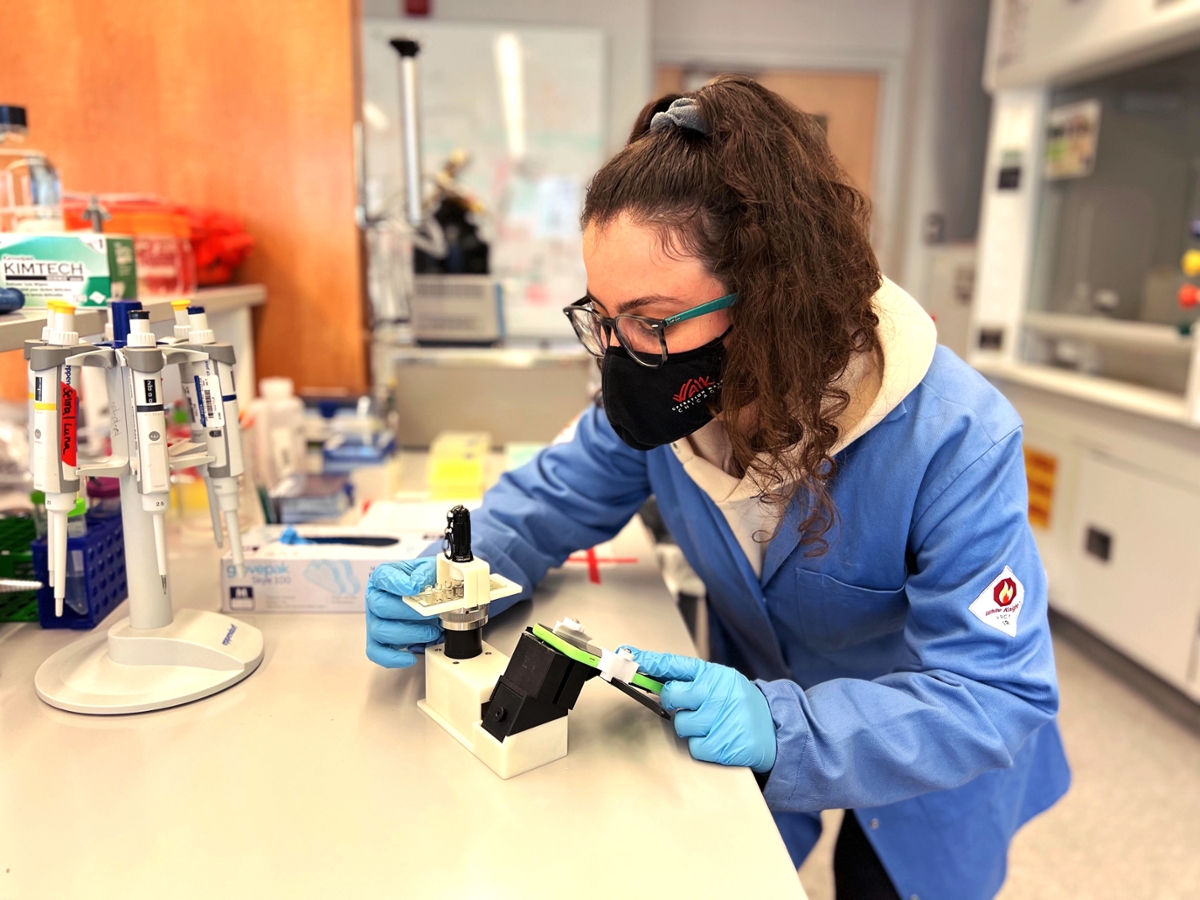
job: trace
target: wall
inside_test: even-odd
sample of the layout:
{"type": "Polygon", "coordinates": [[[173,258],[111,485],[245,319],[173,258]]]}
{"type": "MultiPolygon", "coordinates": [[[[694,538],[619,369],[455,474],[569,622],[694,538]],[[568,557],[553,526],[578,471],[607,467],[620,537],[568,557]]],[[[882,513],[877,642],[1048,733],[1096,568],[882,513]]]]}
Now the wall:
{"type": "MultiPolygon", "coordinates": [[[[608,110],[607,149],[610,154],[623,145],[636,115],[649,98],[652,82],[651,45],[651,0],[606,0],[598,3],[581,0],[433,0],[431,20],[477,22],[493,24],[514,23],[537,25],[589,26],[605,30],[609,40],[608,77],[608,110]]],[[[362,0],[363,15],[367,17],[393,17],[399,14],[403,5],[399,0],[362,0]]]]}
{"type": "Polygon", "coordinates": [[[875,180],[873,240],[887,275],[918,293],[929,263],[920,225],[928,213],[939,212],[947,218],[947,237],[960,241],[974,237],[987,135],[988,101],[979,86],[982,72],[987,0],[764,0],[736,5],[715,0],[654,0],[654,62],[702,67],[715,63],[746,71],[783,67],[879,71],[883,77],[875,180]]]}
{"type": "Polygon", "coordinates": [[[874,71],[881,73],[879,139],[875,160],[872,239],[883,266],[893,277],[901,265],[899,200],[901,148],[904,137],[903,109],[905,82],[904,64],[911,39],[914,4],[921,0],[757,0],[753,3],[732,4],[715,0],[654,0],[653,45],[654,63],[682,65],[693,68],[754,73],[766,69],[796,69],[874,71]]]}
{"type": "Polygon", "coordinates": [[[928,290],[932,261],[924,233],[925,220],[931,213],[940,215],[944,223],[944,242],[974,241],[978,230],[981,198],[980,186],[986,155],[991,101],[982,86],[988,7],[986,0],[919,0],[914,10],[913,41],[909,51],[906,121],[909,125],[902,168],[905,173],[901,187],[899,238],[903,254],[898,274],[906,288],[920,300],[928,290]]]}
{"type": "Polygon", "coordinates": [[[42,0],[6,5],[3,24],[7,39],[0,77],[0,101],[28,106],[32,142],[56,161],[66,190],[158,193],[180,202],[217,207],[241,215],[258,244],[240,273],[241,281],[266,283],[269,303],[255,315],[258,375],[289,375],[301,386],[337,386],[360,392],[367,385],[357,233],[353,216],[353,41],[357,32],[352,0],[197,0],[149,4],[134,0],[42,0]]]}
{"type": "Polygon", "coordinates": [[[905,52],[910,42],[913,8],[917,0],[757,0],[745,3],[731,3],[720,0],[653,0],[653,48],[655,60],[708,62],[715,54],[742,52],[749,54],[783,53],[836,64],[851,55],[866,59],[905,52]]]}

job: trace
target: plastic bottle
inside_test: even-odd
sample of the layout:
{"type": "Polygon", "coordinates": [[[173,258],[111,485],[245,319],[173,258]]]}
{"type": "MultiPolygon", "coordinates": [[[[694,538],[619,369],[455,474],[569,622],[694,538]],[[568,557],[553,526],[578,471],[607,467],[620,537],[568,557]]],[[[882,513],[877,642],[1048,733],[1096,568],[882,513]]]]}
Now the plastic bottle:
{"type": "Polygon", "coordinates": [[[271,488],[287,475],[297,472],[303,473],[306,468],[305,413],[304,401],[294,395],[294,383],[289,377],[263,378],[259,381],[260,398],[253,404],[256,468],[264,485],[271,488]]]}
{"type": "Polygon", "coordinates": [[[0,180],[0,232],[51,232],[63,230],[60,181],[56,169],[43,153],[25,145],[27,130],[26,110],[21,106],[0,105],[0,171],[5,175],[0,180]]]}

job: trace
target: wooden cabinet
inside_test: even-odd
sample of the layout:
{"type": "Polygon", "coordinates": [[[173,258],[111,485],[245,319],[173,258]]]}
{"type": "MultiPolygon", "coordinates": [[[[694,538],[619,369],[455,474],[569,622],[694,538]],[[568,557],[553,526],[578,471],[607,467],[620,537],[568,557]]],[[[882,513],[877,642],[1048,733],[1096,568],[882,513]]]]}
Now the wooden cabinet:
{"type": "MultiPolygon", "coordinates": [[[[65,190],[156,193],[186,203],[216,207],[242,216],[258,244],[241,271],[241,281],[265,284],[269,301],[255,316],[259,375],[287,375],[304,386],[366,390],[367,373],[358,235],[355,223],[352,128],[355,117],[355,51],[358,22],[355,0],[252,1],[194,0],[184,3],[147,3],[136,0],[39,0],[4,8],[6,42],[1,101],[28,107],[31,144],[45,151],[59,167],[65,190]]],[[[24,366],[0,367],[0,373],[19,376],[23,396],[24,366]]]]}

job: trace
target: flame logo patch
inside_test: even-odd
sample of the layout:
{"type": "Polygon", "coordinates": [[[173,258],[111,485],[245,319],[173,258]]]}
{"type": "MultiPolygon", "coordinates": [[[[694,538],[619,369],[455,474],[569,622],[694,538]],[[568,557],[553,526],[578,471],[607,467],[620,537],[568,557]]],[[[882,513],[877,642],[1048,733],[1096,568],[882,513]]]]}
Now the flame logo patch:
{"type": "Polygon", "coordinates": [[[988,584],[969,606],[969,611],[983,623],[1011,637],[1016,637],[1018,620],[1025,599],[1023,584],[1009,566],[1004,566],[1003,570],[988,584]]]}
{"type": "Polygon", "coordinates": [[[1010,578],[1005,578],[996,585],[993,591],[993,597],[994,601],[998,606],[1005,607],[1010,606],[1016,597],[1017,591],[1014,581],[1010,578]]]}

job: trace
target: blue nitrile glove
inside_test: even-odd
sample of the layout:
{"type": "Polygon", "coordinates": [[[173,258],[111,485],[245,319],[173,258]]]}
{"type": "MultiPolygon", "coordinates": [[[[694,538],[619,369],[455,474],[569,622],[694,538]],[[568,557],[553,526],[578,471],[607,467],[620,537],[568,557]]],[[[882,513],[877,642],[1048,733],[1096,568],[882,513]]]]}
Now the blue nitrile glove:
{"type": "Polygon", "coordinates": [[[641,671],[650,677],[665,683],[661,696],[662,706],[668,710],[679,710],[674,718],[675,730],[680,737],[689,738],[689,751],[694,759],[732,766],[746,766],[758,773],[770,772],[776,760],[776,738],[775,725],[767,700],[759,689],[741,673],[728,667],[685,656],[630,649],[641,671]]]}
{"type": "Polygon", "coordinates": [[[416,660],[411,648],[423,649],[425,645],[441,641],[442,629],[438,616],[424,617],[400,598],[417,594],[436,581],[436,559],[432,557],[381,564],[374,569],[369,579],[366,595],[367,645],[366,652],[369,659],[383,667],[400,668],[412,666],[416,660]]]}
{"type": "Polygon", "coordinates": [[[279,542],[286,545],[310,545],[315,543],[315,542],[301,536],[294,527],[288,526],[280,535],[278,539],[279,542]]]}

